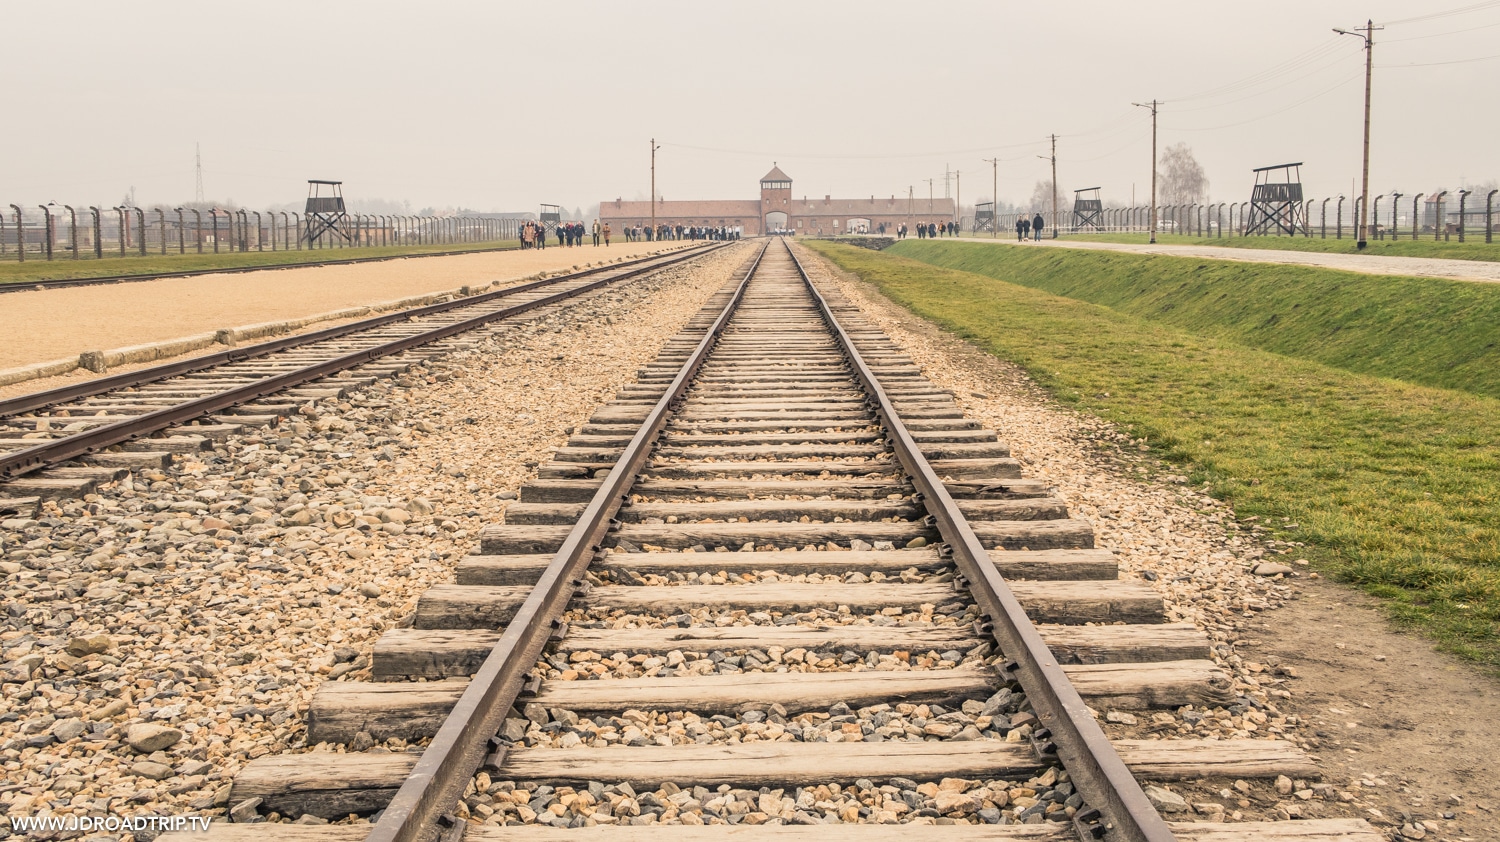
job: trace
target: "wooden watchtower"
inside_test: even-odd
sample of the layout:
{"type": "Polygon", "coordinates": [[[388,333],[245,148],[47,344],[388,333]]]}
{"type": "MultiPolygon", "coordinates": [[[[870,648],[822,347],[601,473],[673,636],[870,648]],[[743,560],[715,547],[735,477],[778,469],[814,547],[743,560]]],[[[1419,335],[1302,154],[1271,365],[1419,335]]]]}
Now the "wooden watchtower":
{"type": "Polygon", "coordinates": [[[973,232],[995,231],[994,202],[984,202],[975,204],[975,213],[973,223],[973,232]]]}
{"type": "Polygon", "coordinates": [[[1102,230],[1103,225],[1102,216],[1103,205],[1100,195],[1100,186],[1075,190],[1075,202],[1073,212],[1073,231],[1092,229],[1096,231],[1102,230]]]}
{"type": "Polygon", "coordinates": [[[1256,182],[1253,189],[1249,214],[1244,233],[1248,236],[1252,234],[1297,236],[1299,231],[1306,232],[1307,224],[1300,172],[1301,161],[1255,169],[1256,182]],[[1280,173],[1279,180],[1273,180],[1280,173]]]}
{"type": "Polygon", "coordinates": [[[346,210],[341,188],[342,181],[308,180],[309,190],[305,208],[303,238],[310,246],[321,239],[325,234],[340,237],[349,242],[351,238],[344,225],[347,221],[346,210]]]}

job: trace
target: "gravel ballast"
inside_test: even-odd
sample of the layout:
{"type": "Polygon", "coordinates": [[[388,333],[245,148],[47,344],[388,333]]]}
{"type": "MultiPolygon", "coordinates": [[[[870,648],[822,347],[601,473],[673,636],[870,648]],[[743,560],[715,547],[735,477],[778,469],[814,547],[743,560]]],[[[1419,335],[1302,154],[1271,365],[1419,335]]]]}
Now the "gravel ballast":
{"type": "Polygon", "coordinates": [[[303,714],[318,683],[364,677],[374,639],[412,612],[417,597],[431,585],[452,580],[452,566],[472,549],[477,528],[501,520],[504,507],[539,463],[685,324],[730,277],[751,245],[740,244],[694,263],[591,296],[527,325],[503,325],[452,340],[453,352],[342,399],[313,402],[279,426],[232,437],[211,452],[179,457],[169,470],[141,472],[82,500],[47,503],[39,517],[0,521],[3,581],[0,761],[5,771],[0,810],[9,815],[223,815],[230,779],[247,760],[299,747],[305,733],[303,714]]]}

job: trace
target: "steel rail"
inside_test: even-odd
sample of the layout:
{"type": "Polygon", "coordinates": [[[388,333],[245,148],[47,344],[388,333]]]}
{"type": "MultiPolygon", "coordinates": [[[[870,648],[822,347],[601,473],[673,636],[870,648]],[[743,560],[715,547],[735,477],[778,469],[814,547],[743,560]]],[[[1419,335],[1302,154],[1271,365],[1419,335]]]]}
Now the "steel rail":
{"type": "Polygon", "coordinates": [[[22,281],[0,282],[0,294],[12,292],[35,291],[39,286],[48,289],[136,282],[219,274],[233,274],[258,271],[266,271],[379,262],[412,258],[452,256],[518,250],[514,245],[505,247],[407,254],[378,257],[368,257],[272,264],[174,272],[129,274],[83,278],[49,279],[22,281]]]}
{"type": "Polygon", "coordinates": [[[367,842],[426,842],[446,829],[462,829],[451,815],[474,773],[496,747],[496,733],[518,698],[530,670],[534,667],[575,590],[582,584],[581,575],[593,559],[615,515],[685,391],[736,310],[770,243],[766,242],[731,297],[624,450],[541,576],[419,759],[413,771],[393,797],[366,838],[367,842]]]}
{"type": "Polygon", "coordinates": [[[1040,754],[1054,750],[1090,808],[1073,817],[1075,829],[1083,839],[1107,838],[1111,842],[1172,842],[1175,837],[1114,749],[991,560],[988,553],[902,421],[892,401],[790,248],[791,258],[882,419],[891,444],[971,588],[977,602],[993,621],[992,634],[1007,658],[1006,670],[1015,673],[1043,728],[1032,736],[1040,754]]]}
{"type": "MultiPolygon", "coordinates": [[[[198,356],[183,360],[24,395],[0,401],[0,418],[30,411],[53,404],[101,394],[192,372],[239,362],[284,350],[373,329],[394,323],[479,304],[593,275],[636,266],[654,261],[666,266],[714,250],[710,249],[671,253],[664,258],[659,254],[545,279],[528,282],[472,296],[405,309],[319,330],[198,356]]],[[[610,279],[611,281],[634,277],[637,272],[610,279]]]]}
{"type": "MultiPolygon", "coordinates": [[[[624,274],[611,276],[527,302],[484,313],[410,336],[346,354],[290,372],[261,379],[210,395],[17,451],[0,454],[0,478],[13,478],[58,462],[84,455],[121,442],[301,384],[330,374],[473,329],[491,321],[502,319],[565,300],[621,280],[647,273],[707,252],[693,250],[657,264],[637,267],[624,274]]],[[[398,321],[426,314],[433,308],[453,309],[447,303],[396,314],[382,322],[398,321]]],[[[476,303],[471,299],[462,299],[460,305],[476,303]]]]}

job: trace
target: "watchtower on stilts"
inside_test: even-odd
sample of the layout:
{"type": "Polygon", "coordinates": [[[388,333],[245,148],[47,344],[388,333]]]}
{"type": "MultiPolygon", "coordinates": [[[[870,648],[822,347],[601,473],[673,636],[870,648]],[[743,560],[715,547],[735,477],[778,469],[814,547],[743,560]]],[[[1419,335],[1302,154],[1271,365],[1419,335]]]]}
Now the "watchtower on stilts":
{"type": "Polygon", "coordinates": [[[1073,232],[1091,229],[1098,231],[1102,230],[1103,225],[1102,214],[1103,208],[1100,196],[1100,187],[1079,189],[1075,191],[1075,202],[1073,212],[1073,232]]]}
{"type": "Polygon", "coordinates": [[[1297,236],[1300,231],[1306,233],[1307,223],[1300,172],[1301,162],[1297,162],[1254,169],[1256,181],[1253,189],[1245,235],[1275,235],[1297,236]]]}
{"type": "Polygon", "coordinates": [[[994,203],[990,202],[976,203],[972,230],[976,233],[985,231],[994,232],[995,224],[994,203]]]}
{"type": "Polygon", "coordinates": [[[347,241],[351,240],[350,234],[344,229],[347,218],[341,187],[342,181],[308,180],[309,192],[305,208],[303,238],[310,247],[326,234],[339,237],[347,241]]]}
{"type": "Polygon", "coordinates": [[[541,224],[545,232],[554,232],[561,223],[561,206],[552,204],[541,204],[541,208],[539,216],[541,224]]]}

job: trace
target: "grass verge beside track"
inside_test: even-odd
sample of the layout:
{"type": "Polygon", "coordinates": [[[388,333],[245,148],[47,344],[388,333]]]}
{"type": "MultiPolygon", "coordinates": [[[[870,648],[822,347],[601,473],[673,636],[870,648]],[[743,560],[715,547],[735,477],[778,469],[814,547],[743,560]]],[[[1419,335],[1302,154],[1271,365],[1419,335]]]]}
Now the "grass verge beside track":
{"type": "Polygon", "coordinates": [[[1098,305],[987,277],[840,244],[809,241],[809,245],[876,287],[893,300],[998,357],[1016,362],[1064,404],[1114,421],[1244,516],[1256,515],[1287,540],[1302,541],[1317,568],[1386,599],[1395,619],[1429,633],[1441,647],[1500,672],[1500,399],[1369,376],[1193,333],[1098,305]]]}
{"type": "Polygon", "coordinates": [[[1206,260],[1202,258],[968,244],[951,240],[904,240],[889,252],[952,269],[969,271],[1096,304],[1186,330],[1353,371],[1500,398],[1500,285],[1435,279],[1369,275],[1313,267],[1206,260]]]}
{"type": "Polygon", "coordinates": [[[516,248],[519,242],[500,241],[474,244],[445,244],[265,252],[206,253],[133,255],[74,260],[62,255],[49,262],[30,255],[25,263],[11,261],[0,263],[0,283],[28,283],[37,281],[185,272],[248,267],[267,267],[300,266],[340,260],[412,256],[443,252],[476,251],[516,248]]]}
{"type": "MultiPolygon", "coordinates": [[[[1412,240],[1403,232],[1401,240],[1370,240],[1363,252],[1358,249],[1352,234],[1346,227],[1344,239],[1262,236],[1217,238],[1170,234],[1158,234],[1158,244],[1168,245],[1216,246],[1246,249],[1261,249],[1388,256],[1453,259],[1489,262],[1500,262],[1500,241],[1489,245],[1483,242],[1483,231],[1469,234],[1468,242],[1433,241],[1429,232],[1426,239],[1412,240]]],[[[1100,242],[1148,244],[1150,239],[1146,233],[1099,233],[1095,234],[1065,234],[1060,239],[1100,242]]]]}

